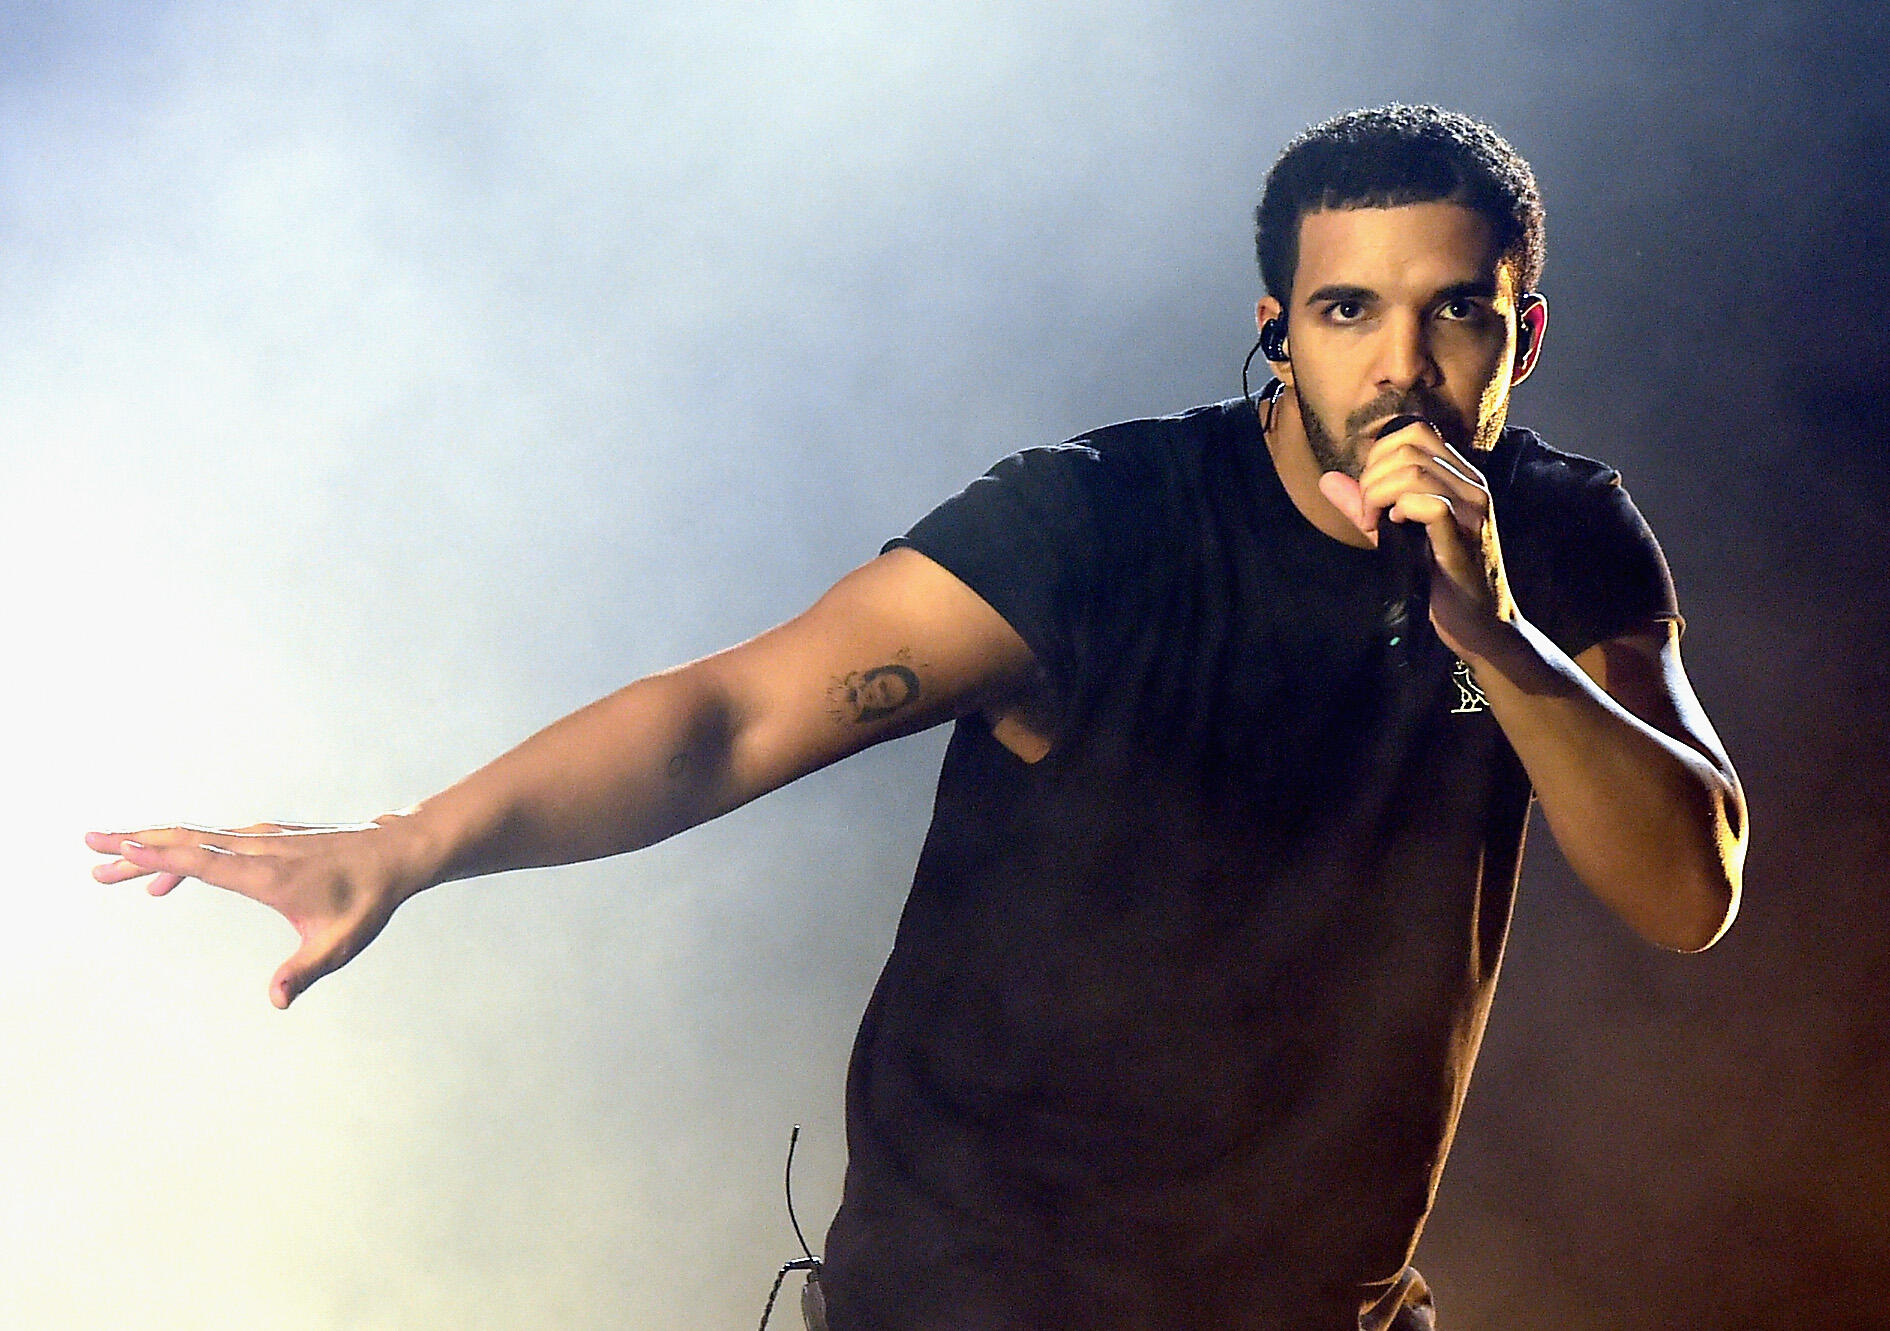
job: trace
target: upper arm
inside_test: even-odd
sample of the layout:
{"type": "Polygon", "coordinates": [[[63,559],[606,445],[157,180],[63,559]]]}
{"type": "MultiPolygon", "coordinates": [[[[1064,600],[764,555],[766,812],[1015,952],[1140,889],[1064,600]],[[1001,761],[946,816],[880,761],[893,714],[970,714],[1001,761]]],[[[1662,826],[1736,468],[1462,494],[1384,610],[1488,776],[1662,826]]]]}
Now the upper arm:
{"type": "Polygon", "coordinates": [[[1574,659],[1584,672],[1617,703],[1641,721],[1698,753],[1718,771],[1736,796],[1740,788],[1735,770],[1688,678],[1681,659],[1678,624],[1659,621],[1646,628],[1596,643],[1574,659]]]}
{"type": "Polygon", "coordinates": [[[684,667],[721,698],[728,712],[730,776],[747,799],[871,745],[980,710],[997,716],[1028,691],[1037,673],[1034,656],[1017,632],[990,606],[939,564],[909,548],[896,548],[851,572],[801,615],[747,642],[684,667]]]}

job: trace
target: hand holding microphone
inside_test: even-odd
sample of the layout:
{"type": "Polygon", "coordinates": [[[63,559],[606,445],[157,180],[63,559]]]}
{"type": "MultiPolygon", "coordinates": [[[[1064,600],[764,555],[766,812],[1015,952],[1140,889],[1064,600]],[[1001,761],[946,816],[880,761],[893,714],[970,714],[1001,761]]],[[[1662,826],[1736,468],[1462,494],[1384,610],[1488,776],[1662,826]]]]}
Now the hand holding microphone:
{"type": "Polygon", "coordinates": [[[1514,611],[1504,574],[1489,491],[1482,473],[1436,424],[1421,416],[1401,413],[1373,430],[1358,478],[1341,471],[1327,471],[1317,481],[1321,494],[1384,551],[1392,573],[1384,633],[1397,659],[1408,666],[1431,639],[1427,624],[1450,650],[1465,660],[1498,644],[1491,636],[1514,611]]]}

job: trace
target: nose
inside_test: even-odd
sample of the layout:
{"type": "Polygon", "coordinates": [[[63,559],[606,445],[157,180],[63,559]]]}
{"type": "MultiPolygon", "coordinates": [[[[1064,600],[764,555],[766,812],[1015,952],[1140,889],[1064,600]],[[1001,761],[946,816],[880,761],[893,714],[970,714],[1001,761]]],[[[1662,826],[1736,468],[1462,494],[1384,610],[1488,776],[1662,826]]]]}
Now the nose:
{"type": "Polygon", "coordinates": [[[1403,391],[1416,386],[1437,387],[1441,377],[1434,359],[1429,334],[1428,322],[1414,311],[1400,311],[1384,319],[1378,345],[1377,381],[1379,385],[1403,391]]]}

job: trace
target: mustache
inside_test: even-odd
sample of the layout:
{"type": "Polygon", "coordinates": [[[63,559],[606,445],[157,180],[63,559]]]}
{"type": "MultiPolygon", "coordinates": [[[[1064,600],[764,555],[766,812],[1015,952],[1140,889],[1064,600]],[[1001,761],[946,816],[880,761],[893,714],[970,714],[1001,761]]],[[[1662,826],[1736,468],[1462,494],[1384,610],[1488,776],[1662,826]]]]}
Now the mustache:
{"type": "Polygon", "coordinates": [[[1417,416],[1438,430],[1447,442],[1460,446],[1472,436],[1466,422],[1451,404],[1421,388],[1386,391],[1364,406],[1348,414],[1345,420],[1346,438],[1361,439],[1368,429],[1395,416],[1406,415],[1417,416]]]}

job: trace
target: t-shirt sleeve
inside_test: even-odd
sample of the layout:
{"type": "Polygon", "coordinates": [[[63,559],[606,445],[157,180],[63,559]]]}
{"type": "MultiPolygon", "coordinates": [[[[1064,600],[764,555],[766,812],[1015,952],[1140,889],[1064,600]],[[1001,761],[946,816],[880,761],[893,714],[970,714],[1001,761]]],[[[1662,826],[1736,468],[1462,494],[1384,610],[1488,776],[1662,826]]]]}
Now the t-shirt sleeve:
{"type": "Polygon", "coordinates": [[[1667,562],[1652,531],[1622,485],[1619,473],[1599,463],[1546,449],[1523,464],[1543,483],[1517,489],[1513,525],[1499,502],[1496,518],[1506,565],[1520,612],[1573,657],[1599,642],[1664,622],[1684,626],[1667,562]]]}
{"type": "Polygon", "coordinates": [[[1054,683],[1063,687],[1075,676],[1083,646],[1084,613],[1101,583],[1105,543],[1093,492],[1102,468],[1096,450],[1079,443],[1027,450],[1006,458],[919,521],[908,533],[887,543],[885,550],[908,546],[938,563],[993,607],[1028,644],[1054,683]]]}

